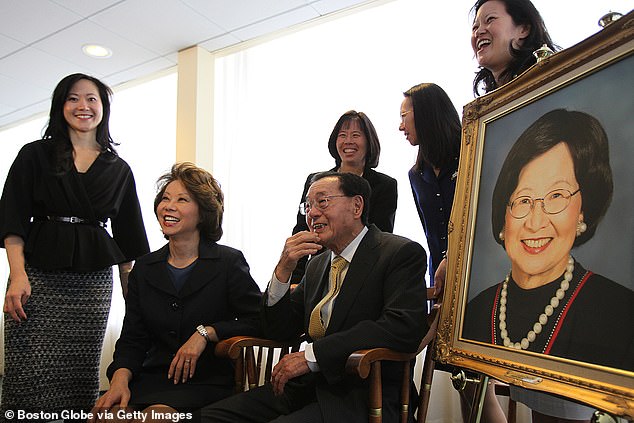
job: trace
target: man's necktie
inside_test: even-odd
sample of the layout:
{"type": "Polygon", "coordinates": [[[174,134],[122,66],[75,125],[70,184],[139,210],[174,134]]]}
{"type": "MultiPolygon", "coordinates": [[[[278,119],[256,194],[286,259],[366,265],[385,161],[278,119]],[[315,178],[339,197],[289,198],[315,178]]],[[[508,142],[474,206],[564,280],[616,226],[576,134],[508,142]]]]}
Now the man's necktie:
{"type": "Polygon", "coordinates": [[[329,277],[329,290],[325,297],[317,304],[311,313],[309,323],[309,334],[313,340],[323,337],[325,334],[325,328],[322,322],[321,315],[321,311],[322,307],[334,298],[338,293],[342,285],[341,276],[342,272],[348,262],[343,258],[337,255],[332,261],[329,277]]]}

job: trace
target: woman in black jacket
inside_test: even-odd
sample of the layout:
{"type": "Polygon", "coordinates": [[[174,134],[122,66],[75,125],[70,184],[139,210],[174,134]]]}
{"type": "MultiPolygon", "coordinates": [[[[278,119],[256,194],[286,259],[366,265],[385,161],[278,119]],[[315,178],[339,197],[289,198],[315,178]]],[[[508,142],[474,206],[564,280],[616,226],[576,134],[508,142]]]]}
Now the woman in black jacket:
{"type": "Polygon", "coordinates": [[[190,163],[175,164],[171,171],[159,178],[159,191],[155,199],[155,212],[164,235],[170,241],[164,247],[139,259],[130,276],[125,318],[121,335],[116,345],[113,362],[109,367],[110,388],[95,405],[95,413],[116,405],[141,410],[155,405],[168,406],[177,411],[191,411],[230,395],[234,384],[232,363],[214,357],[214,345],[218,340],[236,335],[258,335],[258,316],[261,293],[250,274],[248,265],[240,251],[216,243],[222,235],[223,194],[212,175],[190,163]]]}

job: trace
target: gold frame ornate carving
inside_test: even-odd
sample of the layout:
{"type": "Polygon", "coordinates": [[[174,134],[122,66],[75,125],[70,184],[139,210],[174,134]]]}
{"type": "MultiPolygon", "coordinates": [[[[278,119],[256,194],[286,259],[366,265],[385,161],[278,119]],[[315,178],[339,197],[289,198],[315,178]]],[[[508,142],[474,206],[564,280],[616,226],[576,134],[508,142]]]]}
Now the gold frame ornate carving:
{"type": "MultiPolygon", "coordinates": [[[[580,400],[594,407],[628,419],[634,419],[634,372],[564,359],[547,355],[519,351],[504,347],[481,343],[462,338],[461,333],[471,274],[473,248],[477,235],[475,231],[481,173],[486,156],[484,147],[488,125],[526,107],[551,107],[549,96],[565,89],[574,90],[577,83],[590,75],[599,74],[622,60],[628,66],[634,62],[634,12],[631,12],[591,37],[574,46],[544,59],[508,84],[466,105],[463,112],[463,135],[459,174],[449,230],[449,262],[442,309],[437,334],[435,355],[437,360],[485,374],[508,383],[580,400]]],[[[626,85],[620,89],[629,99],[630,116],[634,116],[633,88],[626,85]]],[[[507,269],[500,269],[499,277],[503,277],[507,269]]],[[[509,148],[515,139],[508,139],[509,148]]],[[[628,134],[631,142],[634,134],[628,134]]]]}

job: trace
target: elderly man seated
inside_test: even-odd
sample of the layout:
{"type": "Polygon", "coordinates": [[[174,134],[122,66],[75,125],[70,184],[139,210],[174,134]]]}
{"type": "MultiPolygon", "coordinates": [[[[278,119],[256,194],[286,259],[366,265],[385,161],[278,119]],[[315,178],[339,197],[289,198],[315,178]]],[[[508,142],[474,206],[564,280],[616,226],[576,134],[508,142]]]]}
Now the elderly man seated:
{"type": "MultiPolygon", "coordinates": [[[[262,313],[264,330],[268,337],[280,340],[290,339],[304,333],[309,334],[306,350],[284,356],[272,371],[272,383],[231,397],[204,408],[201,412],[202,422],[368,422],[368,383],[345,373],[345,363],[350,354],[359,349],[385,347],[404,352],[415,352],[427,330],[426,315],[426,291],[424,281],[427,260],[425,250],[417,243],[396,235],[382,232],[373,225],[367,227],[370,187],[363,178],[349,173],[324,172],[315,176],[300,211],[305,214],[310,231],[299,232],[288,238],[265,295],[262,313]],[[323,248],[329,249],[330,253],[320,254],[308,263],[304,278],[293,291],[289,291],[289,279],[294,268],[300,258],[317,252],[323,248]]],[[[398,401],[402,371],[400,366],[383,365],[383,422],[397,422],[398,401]]]]}

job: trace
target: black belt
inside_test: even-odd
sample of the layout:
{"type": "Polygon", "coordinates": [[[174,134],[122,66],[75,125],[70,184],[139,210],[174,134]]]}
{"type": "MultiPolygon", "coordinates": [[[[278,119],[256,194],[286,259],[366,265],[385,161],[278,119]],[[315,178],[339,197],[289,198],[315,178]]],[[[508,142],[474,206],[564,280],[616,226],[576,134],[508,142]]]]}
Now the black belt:
{"type": "Polygon", "coordinates": [[[97,226],[106,229],[107,225],[106,222],[95,220],[86,219],[78,217],[72,216],[66,217],[68,216],[46,216],[42,218],[35,218],[35,220],[46,220],[50,221],[66,223],[75,224],[84,224],[97,226]]]}

